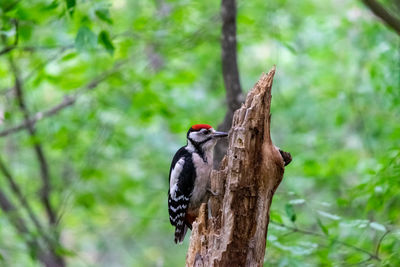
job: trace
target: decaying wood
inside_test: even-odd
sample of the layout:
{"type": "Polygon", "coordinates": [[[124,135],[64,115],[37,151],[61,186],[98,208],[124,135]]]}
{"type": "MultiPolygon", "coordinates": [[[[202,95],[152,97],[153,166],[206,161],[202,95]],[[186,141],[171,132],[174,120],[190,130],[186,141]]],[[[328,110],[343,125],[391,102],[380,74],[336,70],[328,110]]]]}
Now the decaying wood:
{"type": "Polygon", "coordinates": [[[264,259],[270,205],[275,191],[282,180],[285,166],[292,160],[289,153],[281,151],[272,144],[270,133],[270,116],[271,90],[275,69],[274,67],[267,75],[263,74],[259,81],[249,93],[245,103],[235,112],[231,129],[229,133],[229,145],[226,157],[222,161],[219,171],[214,170],[211,175],[211,189],[216,195],[211,196],[207,204],[203,204],[200,210],[199,216],[193,226],[186,262],[186,266],[262,266],[264,259]]]}

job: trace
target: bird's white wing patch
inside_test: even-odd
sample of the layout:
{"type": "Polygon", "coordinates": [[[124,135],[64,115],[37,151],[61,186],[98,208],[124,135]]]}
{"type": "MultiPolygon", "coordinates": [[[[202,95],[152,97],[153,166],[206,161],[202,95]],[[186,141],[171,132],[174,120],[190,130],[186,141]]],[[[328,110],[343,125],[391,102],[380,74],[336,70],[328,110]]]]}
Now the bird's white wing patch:
{"type": "Polygon", "coordinates": [[[173,168],[172,172],[171,170],[170,185],[170,194],[173,199],[175,199],[175,195],[178,185],[178,183],[179,177],[182,171],[185,162],[183,157],[182,159],[179,159],[173,168]]]}

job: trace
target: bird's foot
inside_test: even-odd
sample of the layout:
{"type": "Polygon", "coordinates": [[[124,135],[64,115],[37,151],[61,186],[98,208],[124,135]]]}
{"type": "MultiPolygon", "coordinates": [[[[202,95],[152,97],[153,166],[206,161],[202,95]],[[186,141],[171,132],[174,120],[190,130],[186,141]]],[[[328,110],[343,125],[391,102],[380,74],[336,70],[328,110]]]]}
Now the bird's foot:
{"type": "Polygon", "coordinates": [[[207,188],[207,192],[211,194],[213,196],[219,196],[220,194],[216,192],[212,191],[212,189],[211,188],[207,188]]]}

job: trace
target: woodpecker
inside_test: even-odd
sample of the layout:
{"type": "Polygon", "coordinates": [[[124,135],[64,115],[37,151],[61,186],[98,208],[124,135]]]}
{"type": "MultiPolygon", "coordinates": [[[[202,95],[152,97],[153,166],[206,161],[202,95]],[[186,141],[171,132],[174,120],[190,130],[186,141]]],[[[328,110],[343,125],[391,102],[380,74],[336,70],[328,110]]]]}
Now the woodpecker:
{"type": "Polygon", "coordinates": [[[175,243],[182,243],[186,234],[188,228],[192,230],[192,222],[196,219],[200,205],[207,200],[207,191],[210,185],[210,175],[213,164],[213,149],[218,139],[227,136],[227,133],[215,131],[209,124],[195,124],[187,131],[187,145],[182,147],[178,150],[173,158],[170,169],[169,176],[168,207],[170,223],[175,227],[175,243]]]}

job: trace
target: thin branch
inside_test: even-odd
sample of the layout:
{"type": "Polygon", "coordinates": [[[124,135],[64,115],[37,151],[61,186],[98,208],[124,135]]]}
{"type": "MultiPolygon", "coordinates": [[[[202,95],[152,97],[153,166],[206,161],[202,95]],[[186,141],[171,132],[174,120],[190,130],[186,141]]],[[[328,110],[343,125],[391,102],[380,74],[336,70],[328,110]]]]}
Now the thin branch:
{"type": "Polygon", "coordinates": [[[351,266],[365,266],[366,263],[372,260],[371,257],[369,257],[366,259],[355,263],[349,264],[344,265],[344,262],[342,266],[350,267],[351,266]]]}
{"type": "Polygon", "coordinates": [[[118,71],[122,66],[129,61],[120,61],[122,62],[116,63],[112,69],[106,71],[98,76],[82,88],[78,89],[76,93],[69,95],[64,96],[63,100],[59,103],[52,107],[46,110],[38,112],[32,116],[31,116],[23,122],[18,125],[4,130],[0,132],[0,137],[4,137],[9,135],[20,131],[28,127],[29,125],[34,126],[38,121],[51,116],[55,115],[59,112],[65,108],[74,104],[82,92],[89,91],[95,88],[102,82],[118,71]]]}
{"type": "Polygon", "coordinates": [[[74,45],[66,45],[62,46],[58,45],[52,46],[45,45],[37,46],[28,45],[22,46],[17,46],[16,44],[12,44],[0,50],[0,56],[4,54],[8,53],[15,49],[26,51],[34,51],[43,50],[62,49],[69,49],[74,47],[74,45]]]}
{"type": "Polygon", "coordinates": [[[0,132],[0,137],[3,137],[14,133],[22,130],[28,127],[28,125],[35,125],[36,122],[46,117],[48,117],[56,114],[61,110],[66,107],[73,104],[74,103],[76,99],[72,97],[68,96],[65,96],[62,102],[61,102],[57,105],[47,110],[39,112],[30,117],[29,119],[16,126],[12,127],[11,127],[0,132]]]}
{"type": "MultiPolygon", "coordinates": [[[[47,65],[53,61],[56,60],[63,55],[64,52],[69,49],[73,47],[70,46],[64,46],[66,47],[61,47],[59,51],[54,55],[50,57],[44,62],[39,64],[24,77],[22,77],[23,82],[25,83],[31,78],[35,75],[34,74],[47,65]]],[[[14,86],[7,88],[0,91],[0,94],[4,94],[3,95],[8,93],[11,91],[15,90],[14,86]]]]}
{"type": "Polygon", "coordinates": [[[21,235],[26,235],[30,233],[26,223],[24,221],[22,217],[18,213],[16,208],[0,188],[0,207],[2,210],[7,216],[13,225],[21,235]]]}
{"type": "Polygon", "coordinates": [[[2,13],[4,14],[13,9],[20,1],[21,0],[18,0],[14,1],[9,1],[2,3],[2,13]]]}
{"type": "Polygon", "coordinates": [[[28,202],[22,192],[11,173],[6,166],[1,158],[0,159],[0,171],[6,179],[12,191],[15,195],[22,206],[24,207],[35,226],[38,231],[42,236],[48,243],[52,243],[40,222],[33,211],[33,210],[28,202]]]}
{"type": "MultiPolygon", "coordinates": [[[[17,47],[19,39],[18,32],[18,21],[14,19],[12,21],[13,25],[14,23],[15,33],[16,33],[15,36],[14,43],[11,45],[6,47],[0,51],[0,56],[4,54],[6,54],[10,52],[17,47]]],[[[5,43],[6,39],[5,36],[3,40],[5,43]]]]}
{"type": "MultiPolygon", "coordinates": [[[[20,216],[16,208],[0,188],[0,207],[7,216],[11,223],[17,231],[25,240],[31,252],[39,257],[38,258],[45,266],[52,267],[64,267],[64,262],[62,257],[58,256],[53,247],[51,247],[51,243],[48,243],[50,249],[43,249],[42,245],[35,236],[31,234],[24,219],[20,216]]],[[[38,221],[28,203],[22,194],[18,186],[15,182],[10,173],[3,163],[2,160],[0,166],[1,171],[8,181],[10,186],[19,199],[21,203],[28,211],[28,213],[35,225],[41,233],[43,238],[47,240],[47,236],[44,232],[39,221],[38,221]]],[[[20,108],[24,112],[25,117],[29,116],[27,109],[23,100],[21,85],[16,67],[12,60],[12,57],[10,56],[11,67],[13,70],[15,78],[15,87],[17,98],[20,108]]],[[[18,45],[18,21],[15,19],[12,21],[16,30],[14,44],[8,48],[2,50],[2,54],[8,53],[15,47],[18,45]]],[[[2,42],[6,42],[4,38],[2,42]]],[[[17,1],[11,4],[18,3],[17,1]]]]}
{"type": "Polygon", "coordinates": [[[375,252],[376,257],[380,258],[379,257],[379,252],[381,244],[386,236],[390,233],[390,230],[387,230],[380,238],[377,244],[375,252]]]}
{"type": "Polygon", "coordinates": [[[335,238],[330,238],[330,237],[320,233],[314,232],[308,230],[300,229],[296,227],[289,226],[282,223],[279,223],[274,221],[270,221],[270,223],[274,224],[292,231],[308,235],[316,236],[321,238],[324,239],[332,241],[342,245],[353,249],[368,255],[371,259],[374,259],[380,261],[382,260],[376,255],[366,250],[348,243],[343,241],[341,241],[335,238]]]}
{"type": "MultiPolygon", "coordinates": [[[[49,218],[50,223],[54,225],[56,217],[52,207],[51,206],[49,197],[50,193],[50,178],[47,161],[42,148],[40,142],[36,140],[34,144],[34,150],[36,155],[39,162],[41,175],[43,184],[42,183],[41,195],[42,201],[44,205],[49,218]]],[[[26,105],[23,93],[22,84],[20,77],[19,72],[15,63],[11,55],[9,59],[11,69],[14,75],[15,83],[14,89],[17,101],[20,109],[24,116],[25,120],[29,120],[29,111],[26,105]]],[[[36,137],[34,126],[28,123],[27,127],[29,134],[35,141],[36,137]]],[[[13,20],[15,28],[16,34],[14,45],[18,44],[18,20],[13,20]]],[[[33,217],[34,223],[42,229],[39,222],[33,217]]],[[[5,168],[4,164],[2,170],[5,171],[6,177],[9,173],[5,168]]],[[[13,188],[20,192],[14,183],[13,188]]],[[[12,177],[9,174],[8,177],[12,177]]]]}
{"type": "Polygon", "coordinates": [[[28,45],[18,46],[14,48],[16,49],[25,51],[29,51],[48,50],[57,49],[64,50],[74,48],[74,44],[70,44],[68,45],[32,45],[28,45]]]}
{"type": "Polygon", "coordinates": [[[0,56],[4,54],[6,54],[10,52],[14,49],[17,48],[13,45],[9,46],[8,46],[1,50],[0,52],[0,56]]]}
{"type": "Polygon", "coordinates": [[[48,250],[44,250],[41,244],[34,235],[32,235],[28,228],[26,223],[20,214],[19,214],[17,209],[14,205],[8,198],[0,188],[0,207],[11,223],[11,224],[22,237],[26,242],[28,247],[31,252],[38,256],[38,259],[47,267],[63,267],[64,263],[63,259],[56,254],[53,247],[50,251],[48,250]]]}
{"type": "MultiPolygon", "coordinates": [[[[49,166],[40,141],[36,137],[36,131],[33,124],[27,123],[27,129],[29,134],[35,141],[33,147],[35,153],[40,167],[40,173],[42,181],[42,186],[40,194],[42,202],[45,208],[50,224],[54,225],[56,221],[56,215],[50,202],[51,186],[50,175],[49,170],[49,166]]],[[[25,121],[28,122],[30,117],[28,109],[26,105],[22,87],[22,83],[19,74],[19,72],[15,63],[10,56],[10,64],[15,80],[15,93],[19,107],[24,116],[25,121]]]]}
{"type": "Polygon", "coordinates": [[[378,17],[388,26],[397,32],[398,35],[400,35],[400,19],[395,17],[386,10],[380,3],[375,0],[362,0],[365,5],[378,17]]]}
{"type": "Polygon", "coordinates": [[[23,238],[26,242],[30,251],[37,255],[40,261],[46,266],[63,266],[59,260],[54,256],[53,252],[48,253],[44,251],[40,243],[36,238],[29,230],[26,223],[22,217],[18,212],[17,208],[14,205],[8,198],[0,188],[0,207],[1,209],[7,217],[11,224],[16,230],[23,238]]]}

